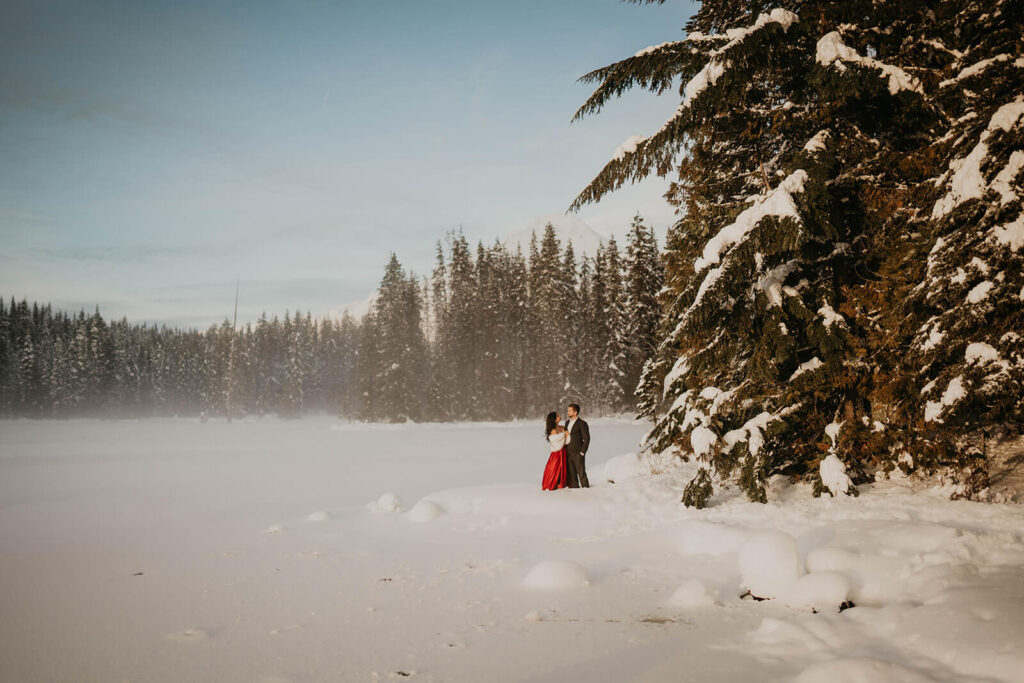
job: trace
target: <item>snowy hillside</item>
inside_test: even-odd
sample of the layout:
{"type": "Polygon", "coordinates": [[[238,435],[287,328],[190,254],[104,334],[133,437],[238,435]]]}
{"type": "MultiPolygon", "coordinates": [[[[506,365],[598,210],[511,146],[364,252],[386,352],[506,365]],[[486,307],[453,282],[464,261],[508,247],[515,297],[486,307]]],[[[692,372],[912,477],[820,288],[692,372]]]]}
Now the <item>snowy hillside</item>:
{"type": "Polygon", "coordinates": [[[546,224],[550,223],[554,226],[557,236],[563,247],[567,241],[571,241],[577,258],[583,255],[594,256],[601,242],[607,242],[607,238],[596,232],[580,219],[574,215],[558,214],[547,214],[534,219],[525,228],[508,233],[501,241],[513,252],[517,245],[521,247],[524,254],[528,254],[531,235],[535,233],[539,242],[543,234],[546,224]]]}

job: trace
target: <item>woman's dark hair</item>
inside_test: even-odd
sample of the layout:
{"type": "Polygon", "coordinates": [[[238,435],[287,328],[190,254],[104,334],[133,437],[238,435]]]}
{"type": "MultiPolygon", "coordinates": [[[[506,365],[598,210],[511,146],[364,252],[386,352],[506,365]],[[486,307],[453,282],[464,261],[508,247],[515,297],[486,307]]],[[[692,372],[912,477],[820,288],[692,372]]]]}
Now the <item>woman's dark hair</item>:
{"type": "Polygon", "coordinates": [[[557,413],[553,411],[546,416],[545,438],[547,438],[556,427],[558,423],[557,422],[557,413]]]}

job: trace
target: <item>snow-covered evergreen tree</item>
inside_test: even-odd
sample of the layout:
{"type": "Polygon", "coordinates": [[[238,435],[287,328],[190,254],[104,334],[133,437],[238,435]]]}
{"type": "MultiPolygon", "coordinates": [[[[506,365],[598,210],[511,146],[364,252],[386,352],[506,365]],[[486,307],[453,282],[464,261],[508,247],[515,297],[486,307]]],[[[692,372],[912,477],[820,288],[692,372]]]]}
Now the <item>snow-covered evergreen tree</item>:
{"type": "Polygon", "coordinates": [[[376,321],[377,373],[374,379],[376,395],[375,419],[393,421],[419,420],[426,391],[426,344],[423,334],[419,283],[415,277],[405,273],[395,254],[392,254],[380,286],[374,309],[376,321]]]}
{"type": "Polygon", "coordinates": [[[538,413],[551,410],[563,401],[566,388],[566,349],[569,342],[566,324],[567,311],[564,306],[567,296],[568,281],[565,274],[560,242],[552,224],[548,223],[530,266],[530,306],[533,323],[531,348],[529,356],[533,372],[531,379],[534,410],[538,413]]]}
{"type": "MultiPolygon", "coordinates": [[[[644,410],[658,415],[649,440],[654,449],[674,448],[705,463],[683,500],[703,506],[714,478],[740,481],[752,500],[763,500],[766,477],[773,472],[816,473],[818,463],[834,453],[858,475],[895,457],[894,444],[884,442],[885,419],[899,413],[895,387],[917,383],[894,363],[895,311],[902,309],[908,267],[897,263],[931,232],[913,224],[921,214],[938,212],[926,200],[936,184],[928,166],[937,160],[951,114],[943,111],[941,81],[954,58],[968,68],[974,39],[953,17],[980,16],[987,10],[969,3],[882,3],[741,3],[705,2],[687,25],[687,39],[650,48],[584,77],[599,86],[576,116],[598,111],[613,97],[636,85],[662,94],[679,82],[681,101],[677,112],[653,136],[631,138],[576,200],[575,207],[651,172],[679,174],[668,195],[684,216],[670,229],[666,258],[667,331],[642,381],[644,410]]],[[[976,125],[974,141],[959,143],[969,158],[973,145],[1011,139],[1017,122],[996,116],[1003,105],[1014,109],[1012,91],[986,99],[990,118],[976,125]]],[[[980,376],[1007,360],[990,339],[970,353],[961,345],[962,364],[980,376]]],[[[1002,2],[988,16],[1019,36],[1019,3],[1002,2]]],[[[1001,148],[989,170],[992,183],[1003,168],[1014,169],[1012,144],[1001,148]]],[[[958,371],[954,368],[924,405],[940,405],[958,371]]],[[[954,198],[966,163],[955,160],[947,180],[954,198]]],[[[1010,209],[993,220],[987,243],[997,244],[996,228],[1015,216],[1010,209]]],[[[999,319],[1007,323],[1020,313],[1008,297],[999,319]]],[[[1015,52],[990,63],[999,68],[1015,63],[1015,52]]],[[[1010,404],[1020,390],[1009,388],[1001,402],[1010,404]]],[[[969,121],[981,113],[960,112],[969,121]]]]}
{"type": "Polygon", "coordinates": [[[907,301],[897,310],[893,326],[902,323],[910,353],[893,360],[904,390],[886,405],[895,421],[908,429],[902,445],[915,464],[930,468],[951,464],[965,473],[982,479],[963,483],[976,490],[984,481],[985,439],[1008,429],[1018,434],[1024,424],[1024,215],[1022,208],[1024,161],[1024,60],[1021,45],[1023,3],[1016,2],[989,3],[956,3],[949,11],[935,14],[925,47],[932,58],[925,92],[936,111],[935,134],[913,157],[921,172],[920,207],[909,219],[915,234],[904,253],[895,253],[892,260],[911,275],[901,280],[911,287],[907,301]]]}
{"type": "Polygon", "coordinates": [[[301,415],[306,405],[309,379],[312,363],[312,324],[297,312],[291,321],[286,314],[284,328],[286,339],[286,358],[280,410],[283,415],[294,416],[301,415]]]}
{"type": "Polygon", "coordinates": [[[476,366],[478,354],[478,299],[476,291],[477,275],[469,245],[462,233],[452,236],[450,246],[448,325],[447,334],[447,363],[450,370],[448,388],[451,395],[451,415],[457,419],[468,419],[476,408],[478,393],[476,366]]]}
{"type": "Polygon", "coordinates": [[[661,314],[658,297],[663,285],[663,271],[656,237],[652,228],[645,225],[641,216],[637,214],[633,219],[628,235],[624,266],[624,284],[625,288],[624,337],[628,345],[628,352],[623,369],[624,385],[635,393],[641,377],[642,370],[647,361],[656,355],[661,314]]]}
{"type": "Polygon", "coordinates": [[[602,404],[610,411],[628,410],[633,404],[632,398],[633,390],[625,373],[630,357],[630,345],[627,335],[627,312],[622,260],[616,240],[612,236],[599,254],[595,271],[595,281],[599,280],[602,285],[601,311],[598,322],[601,328],[597,334],[604,344],[600,363],[603,373],[601,394],[603,398],[602,404]]]}
{"type": "Polygon", "coordinates": [[[564,343],[559,363],[564,375],[562,394],[558,402],[560,406],[572,402],[580,403],[584,386],[583,368],[593,360],[583,355],[581,345],[584,329],[584,317],[582,313],[579,291],[579,274],[572,242],[568,240],[563,255],[559,283],[560,287],[558,307],[562,316],[561,326],[564,343]]]}
{"type": "Polygon", "coordinates": [[[495,418],[523,417],[529,415],[529,394],[530,388],[527,383],[530,363],[529,350],[529,274],[527,262],[518,244],[515,253],[508,254],[505,284],[502,289],[502,308],[506,316],[507,337],[505,341],[507,347],[509,402],[495,418]]]}

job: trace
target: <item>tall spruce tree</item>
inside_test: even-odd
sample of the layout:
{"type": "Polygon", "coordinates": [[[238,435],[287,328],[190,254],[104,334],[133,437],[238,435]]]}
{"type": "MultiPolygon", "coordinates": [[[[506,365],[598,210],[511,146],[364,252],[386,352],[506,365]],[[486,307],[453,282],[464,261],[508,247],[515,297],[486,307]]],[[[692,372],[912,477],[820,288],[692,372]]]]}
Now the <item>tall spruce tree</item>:
{"type": "Polygon", "coordinates": [[[566,349],[569,342],[565,321],[566,313],[564,306],[567,296],[568,280],[564,271],[560,242],[552,224],[548,223],[530,265],[530,289],[531,307],[534,323],[532,346],[530,354],[534,369],[532,383],[536,413],[551,410],[564,400],[566,387],[566,349]]]}
{"type": "Polygon", "coordinates": [[[503,302],[502,309],[506,312],[507,328],[508,363],[510,398],[510,404],[496,417],[523,417],[530,414],[528,377],[531,360],[529,354],[529,275],[527,262],[518,244],[515,253],[509,254],[506,284],[502,290],[503,302]]]}
{"type": "MultiPolygon", "coordinates": [[[[936,242],[982,210],[982,195],[1009,197],[998,188],[1019,186],[1019,116],[1011,76],[965,89],[958,115],[970,123],[957,132],[942,80],[988,66],[1005,71],[1019,59],[1020,2],[1000,2],[993,9],[962,2],[735,3],[706,1],[687,25],[687,39],[651,48],[583,77],[599,86],[576,116],[593,113],[634,85],[662,94],[679,79],[681,102],[676,114],[652,137],[631,139],[574,202],[577,207],[648,173],[679,172],[668,196],[684,215],[670,230],[666,260],[667,327],[643,380],[643,409],[657,416],[649,444],[697,457],[704,465],[684,494],[686,504],[705,505],[714,478],[741,483],[752,500],[764,500],[767,475],[780,471],[815,474],[819,460],[836,455],[860,478],[895,458],[897,446],[920,450],[928,445],[910,434],[898,444],[878,436],[909,425],[900,413],[939,417],[961,410],[976,427],[1012,416],[1014,410],[974,411],[954,396],[966,382],[994,388],[978,394],[1006,407],[1020,402],[1020,384],[996,391],[991,377],[1009,363],[1015,338],[1004,336],[1021,312],[1008,271],[998,283],[990,262],[1020,205],[1008,199],[986,219],[991,228],[981,238],[936,242]],[[899,358],[897,320],[919,320],[923,304],[904,297],[915,284],[926,308],[933,285],[914,281],[906,258],[927,245],[938,275],[956,271],[944,253],[982,286],[983,268],[966,269],[976,256],[992,271],[991,291],[1010,281],[987,319],[1001,334],[949,349],[953,359],[913,373],[899,358]],[[976,197],[961,196],[963,170],[985,155],[977,146],[994,149],[976,197]],[[991,46],[977,57],[969,56],[980,36],[967,25],[988,20],[991,46]],[[922,401],[896,399],[909,388],[926,391],[922,401]],[[951,199],[933,199],[938,185],[951,199]],[[919,386],[930,372],[938,381],[919,386]]],[[[925,316],[921,347],[949,327],[925,316]]],[[[1009,237],[995,262],[1012,267],[1017,253],[1009,237]]],[[[955,429],[942,440],[952,448],[963,431],[955,429]]],[[[965,328],[978,329],[977,315],[965,328]]]]}
{"type": "Polygon", "coordinates": [[[431,303],[430,314],[433,318],[427,385],[428,389],[428,402],[435,419],[443,421],[452,418],[454,407],[449,390],[453,376],[453,358],[450,347],[452,342],[448,274],[444,250],[440,241],[436,244],[436,262],[431,278],[431,303]]]}
{"type": "Polygon", "coordinates": [[[579,274],[572,242],[568,241],[564,251],[560,273],[560,298],[558,304],[562,317],[562,334],[564,341],[560,361],[564,376],[563,391],[558,405],[581,401],[584,385],[583,370],[588,360],[581,352],[584,317],[581,312],[579,285],[579,274]]]}
{"type": "Polygon", "coordinates": [[[358,417],[366,421],[379,421],[383,419],[381,415],[380,386],[379,379],[382,374],[378,318],[375,310],[371,309],[364,317],[360,325],[356,367],[356,380],[359,396],[358,417]]]}
{"type": "Polygon", "coordinates": [[[899,281],[909,289],[905,303],[893,312],[888,325],[904,333],[899,339],[911,352],[893,357],[896,390],[887,404],[892,420],[905,426],[904,463],[931,469],[952,463],[962,476],[961,495],[969,495],[984,487],[986,439],[1024,430],[1024,213],[1021,200],[1024,165],[1024,60],[1021,39],[1024,4],[1017,2],[957,3],[936,14],[929,32],[933,56],[926,83],[929,98],[937,112],[936,133],[913,158],[922,180],[918,187],[919,210],[908,218],[915,233],[906,250],[893,253],[885,265],[910,274],[899,281]]]}
{"type": "Polygon", "coordinates": [[[607,410],[618,412],[630,409],[633,404],[632,397],[633,392],[625,373],[630,355],[627,334],[627,314],[622,260],[616,240],[612,236],[601,252],[595,276],[603,284],[603,295],[600,319],[602,327],[599,337],[604,343],[601,356],[604,372],[602,392],[603,404],[607,410]]]}
{"type": "Polygon", "coordinates": [[[378,351],[377,374],[375,378],[377,402],[375,418],[390,421],[421,420],[423,403],[426,392],[426,347],[422,325],[422,307],[419,284],[414,275],[406,275],[396,255],[392,254],[382,279],[375,305],[378,351]]]}
{"type": "Polygon", "coordinates": [[[656,237],[652,228],[644,225],[641,215],[635,215],[628,234],[624,268],[625,302],[624,338],[629,346],[623,369],[624,385],[636,394],[644,365],[656,354],[661,313],[658,296],[663,284],[663,271],[656,237]]]}
{"type": "Polygon", "coordinates": [[[479,336],[478,323],[479,300],[476,293],[477,275],[469,245],[464,236],[460,233],[451,237],[451,255],[449,271],[449,294],[447,342],[447,362],[451,370],[448,388],[451,393],[452,415],[455,419],[469,419],[474,413],[479,394],[477,363],[480,351],[478,341],[479,336]]]}

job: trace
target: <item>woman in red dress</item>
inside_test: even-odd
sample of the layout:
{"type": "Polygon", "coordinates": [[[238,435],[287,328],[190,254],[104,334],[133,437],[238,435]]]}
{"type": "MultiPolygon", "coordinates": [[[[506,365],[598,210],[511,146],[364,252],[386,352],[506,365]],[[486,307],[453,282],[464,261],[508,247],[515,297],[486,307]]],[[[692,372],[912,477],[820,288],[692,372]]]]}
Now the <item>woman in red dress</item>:
{"type": "Polygon", "coordinates": [[[542,490],[551,490],[565,488],[567,483],[566,456],[566,446],[569,440],[569,434],[561,424],[560,416],[555,412],[547,414],[545,430],[545,435],[550,445],[550,455],[543,474],[542,485],[542,490]]]}

